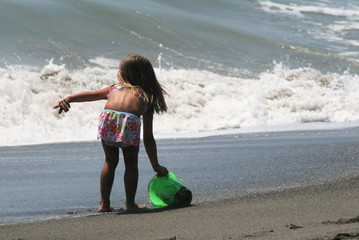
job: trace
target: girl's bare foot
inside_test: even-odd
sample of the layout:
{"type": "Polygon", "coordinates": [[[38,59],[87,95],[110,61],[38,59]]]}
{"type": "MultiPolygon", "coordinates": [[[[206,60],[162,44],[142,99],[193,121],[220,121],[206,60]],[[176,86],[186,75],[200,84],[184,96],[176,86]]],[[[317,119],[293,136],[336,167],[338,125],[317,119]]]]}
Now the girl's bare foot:
{"type": "Polygon", "coordinates": [[[127,202],[126,207],[127,209],[125,210],[130,211],[135,211],[140,210],[146,208],[146,205],[140,205],[135,203],[133,204],[128,204],[127,202]]]}
{"type": "Polygon", "coordinates": [[[100,207],[98,210],[98,212],[102,213],[111,212],[115,209],[111,207],[109,208],[104,208],[100,207]]]}
{"type": "Polygon", "coordinates": [[[110,206],[110,202],[105,203],[105,201],[101,200],[99,210],[98,208],[98,212],[112,212],[114,209],[110,206]]]}

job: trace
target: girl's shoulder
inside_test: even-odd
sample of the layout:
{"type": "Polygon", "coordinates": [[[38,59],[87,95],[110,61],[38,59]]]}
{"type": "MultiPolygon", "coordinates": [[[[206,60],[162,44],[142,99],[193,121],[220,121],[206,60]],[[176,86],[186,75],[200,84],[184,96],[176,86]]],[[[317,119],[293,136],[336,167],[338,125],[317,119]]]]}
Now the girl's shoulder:
{"type": "Polygon", "coordinates": [[[111,89],[109,89],[107,97],[109,97],[113,92],[117,91],[122,90],[122,85],[116,84],[111,85],[109,88],[111,89]]]}
{"type": "Polygon", "coordinates": [[[117,84],[112,85],[112,87],[109,93],[109,96],[112,92],[117,91],[127,91],[131,92],[136,96],[143,100],[143,101],[147,102],[147,100],[145,92],[139,87],[132,87],[126,86],[121,83],[117,83],[117,84]]]}
{"type": "Polygon", "coordinates": [[[114,83],[111,87],[111,90],[121,90],[127,88],[125,86],[119,83],[115,84],[114,83]]]}

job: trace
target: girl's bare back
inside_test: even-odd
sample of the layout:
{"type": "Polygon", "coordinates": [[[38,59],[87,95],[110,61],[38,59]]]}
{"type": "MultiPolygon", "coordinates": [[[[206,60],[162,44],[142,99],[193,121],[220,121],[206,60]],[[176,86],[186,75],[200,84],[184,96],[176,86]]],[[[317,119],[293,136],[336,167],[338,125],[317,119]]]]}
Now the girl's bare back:
{"type": "Polygon", "coordinates": [[[108,100],[104,108],[107,109],[122,112],[132,113],[133,114],[139,116],[143,115],[147,109],[147,104],[140,98],[135,95],[131,92],[130,91],[120,90],[122,91],[117,91],[112,93],[108,98],[108,100]]]}

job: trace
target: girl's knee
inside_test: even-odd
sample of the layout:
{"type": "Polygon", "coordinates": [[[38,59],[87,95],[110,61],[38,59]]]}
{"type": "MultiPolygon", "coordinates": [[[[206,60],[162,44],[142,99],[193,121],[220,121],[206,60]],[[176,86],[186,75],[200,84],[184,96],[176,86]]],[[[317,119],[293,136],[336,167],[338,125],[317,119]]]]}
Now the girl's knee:
{"type": "Polygon", "coordinates": [[[117,166],[119,161],[118,157],[116,158],[110,158],[106,157],[105,160],[108,165],[110,168],[114,168],[114,170],[117,166]]]}
{"type": "Polygon", "coordinates": [[[103,142],[103,147],[105,155],[105,160],[108,164],[113,166],[116,167],[119,161],[119,149],[117,147],[113,147],[109,146],[104,143],[103,142]]]}
{"type": "Polygon", "coordinates": [[[128,167],[137,167],[138,161],[138,159],[139,147],[128,147],[126,148],[122,148],[124,158],[125,166],[128,167]]]}

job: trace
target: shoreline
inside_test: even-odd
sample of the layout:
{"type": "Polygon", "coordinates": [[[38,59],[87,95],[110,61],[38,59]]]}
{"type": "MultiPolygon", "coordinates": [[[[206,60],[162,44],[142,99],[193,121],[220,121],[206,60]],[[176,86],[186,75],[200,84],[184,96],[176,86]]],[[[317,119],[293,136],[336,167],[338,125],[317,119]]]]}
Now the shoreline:
{"type": "MultiPolygon", "coordinates": [[[[223,136],[243,134],[252,134],[285,132],[308,131],[331,131],[336,130],[358,128],[359,126],[359,122],[311,122],[307,123],[288,124],[278,125],[270,125],[251,127],[238,128],[218,130],[213,130],[194,132],[187,132],[167,133],[169,134],[161,133],[155,133],[156,140],[179,139],[197,139],[210,137],[223,136]]],[[[78,140],[72,140],[64,141],[60,140],[52,141],[41,141],[34,143],[13,144],[5,145],[0,145],[0,147],[21,147],[41,145],[65,144],[72,143],[90,143],[97,142],[100,140],[92,139],[80,139],[78,140]]]]}
{"type": "Polygon", "coordinates": [[[140,239],[288,239],[305,239],[330,240],[341,233],[347,234],[348,239],[358,239],[359,233],[359,207],[357,203],[359,196],[359,175],[350,178],[328,183],[312,186],[265,193],[252,194],[240,197],[218,201],[197,203],[190,207],[186,208],[139,214],[97,214],[86,216],[47,220],[35,222],[4,225],[0,226],[0,239],[140,239]]]}
{"type": "MultiPolygon", "coordinates": [[[[348,128],[344,129],[242,134],[235,134],[197,139],[177,139],[159,140],[159,156],[165,165],[170,167],[177,176],[184,179],[184,183],[194,194],[194,203],[199,206],[208,202],[219,202],[234,199],[244,200],[252,196],[269,198],[274,194],[283,194],[295,191],[309,191],[313,188],[324,189],[358,175],[358,160],[359,152],[357,139],[359,128],[348,128]],[[225,159],[225,164],[217,159],[225,159]]],[[[27,223],[33,220],[59,219],[78,217],[82,215],[96,215],[98,200],[98,171],[102,164],[103,153],[96,142],[82,142],[18,147],[2,147],[3,175],[9,181],[2,181],[1,196],[6,196],[2,211],[3,221],[2,225],[27,223]],[[60,198],[66,200],[63,204],[55,201],[60,198]],[[15,189],[11,186],[15,183],[12,179],[16,179],[15,189]],[[74,173],[72,169],[83,169],[74,173]],[[25,179],[36,179],[32,183],[25,179]],[[17,179],[20,174],[23,179],[17,179]],[[58,191],[53,191],[55,185],[58,191]],[[14,205],[19,207],[12,210],[14,205]],[[42,167],[38,168],[39,163],[42,167]]],[[[140,155],[141,175],[137,197],[138,203],[147,203],[147,181],[154,176],[143,151],[140,155]]],[[[121,179],[115,182],[113,207],[117,208],[122,207],[124,194],[121,179]]]]}

